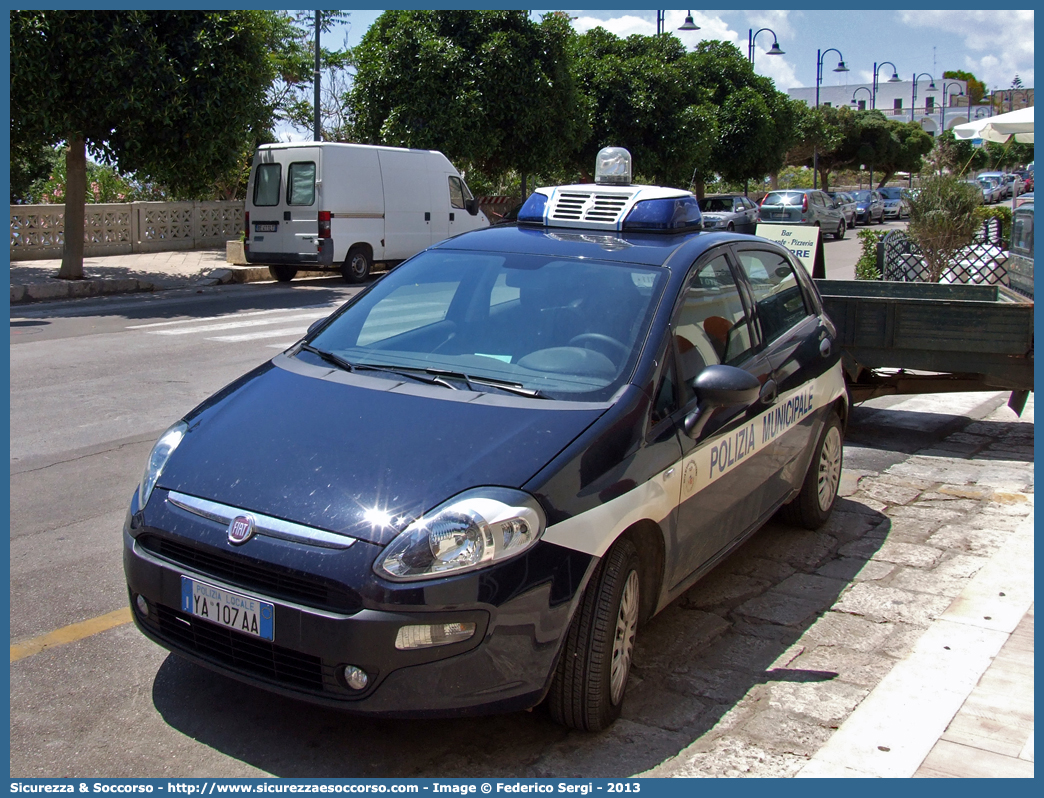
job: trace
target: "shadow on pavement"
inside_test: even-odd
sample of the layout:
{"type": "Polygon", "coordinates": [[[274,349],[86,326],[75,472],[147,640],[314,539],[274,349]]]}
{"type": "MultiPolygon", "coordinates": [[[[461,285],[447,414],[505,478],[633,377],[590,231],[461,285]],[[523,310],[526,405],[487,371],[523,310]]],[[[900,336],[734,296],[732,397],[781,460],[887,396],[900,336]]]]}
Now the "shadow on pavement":
{"type": "MultiPolygon", "coordinates": [[[[377,720],[350,715],[275,696],[188,663],[172,655],[164,661],[153,683],[153,701],[162,718],[179,732],[237,759],[280,777],[591,777],[623,777],[652,768],[707,734],[749,691],[767,683],[813,684],[835,679],[837,672],[786,667],[791,646],[828,609],[883,542],[889,528],[886,517],[855,502],[841,499],[830,522],[816,533],[771,522],[711,574],[640,629],[632,674],[622,718],[600,735],[570,731],[553,723],[544,709],[510,715],[425,721],[377,720]]],[[[833,730],[807,722],[806,736],[811,753],[833,730]]]]}

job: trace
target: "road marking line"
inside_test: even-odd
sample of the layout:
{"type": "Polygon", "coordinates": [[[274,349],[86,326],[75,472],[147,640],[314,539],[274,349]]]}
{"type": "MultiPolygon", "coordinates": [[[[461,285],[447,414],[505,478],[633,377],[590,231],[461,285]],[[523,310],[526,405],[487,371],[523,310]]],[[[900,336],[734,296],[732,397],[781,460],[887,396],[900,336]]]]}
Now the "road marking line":
{"type": "Polygon", "coordinates": [[[234,318],[239,318],[307,310],[334,307],[326,303],[289,308],[281,308],[258,311],[252,311],[235,314],[226,314],[215,316],[180,319],[178,320],[128,326],[124,329],[144,329],[182,324],[203,322],[234,318]]]}
{"type": "Polygon", "coordinates": [[[299,338],[304,336],[306,330],[303,326],[293,328],[285,328],[233,335],[207,337],[206,340],[225,342],[241,342],[288,335],[295,335],[299,338]]]}
{"type": "Polygon", "coordinates": [[[207,332],[284,323],[292,321],[315,320],[323,318],[323,314],[313,312],[286,316],[273,317],[258,319],[251,319],[243,321],[232,321],[186,328],[156,330],[148,331],[149,334],[171,336],[185,335],[203,332],[207,332]]]}
{"type": "Polygon", "coordinates": [[[12,663],[36,654],[48,648],[64,645],[131,622],[132,618],[130,608],[125,607],[117,611],[63,627],[41,636],[19,643],[10,645],[10,662],[12,663]]]}

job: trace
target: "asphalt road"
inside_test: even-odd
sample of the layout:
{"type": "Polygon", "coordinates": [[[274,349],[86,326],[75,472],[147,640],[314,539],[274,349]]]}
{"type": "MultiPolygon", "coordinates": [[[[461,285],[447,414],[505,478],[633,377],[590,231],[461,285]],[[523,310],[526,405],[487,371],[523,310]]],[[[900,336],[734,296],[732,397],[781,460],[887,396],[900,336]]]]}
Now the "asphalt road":
{"type": "MultiPolygon", "coordinates": [[[[722,632],[692,625],[695,614],[670,609],[656,618],[636,656],[634,698],[629,691],[624,720],[596,739],[555,726],[543,711],[478,719],[404,722],[365,720],[275,697],[178,660],[111,615],[127,607],[121,560],[121,530],[126,509],[152,443],[167,426],[213,392],[298,339],[312,321],[326,315],[356,290],[332,278],[296,282],[292,285],[256,284],[135,297],[56,303],[16,311],[11,322],[10,642],[33,641],[61,629],[55,645],[11,663],[11,776],[401,776],[558,775],[564,772],[603,776],[626,775],[648,769],[686,747],[751,686],[749,673],[731,671],[721,686],[721,699],[696,726],[680,726],[671,719],[677,710],[639,689],[650,668],[684,668],[692,648],[722,632]],[[666,662],[653,641],[687,641],[666,662]]],[[[873,474],[972,419],[983,417],[1003,401],[998,394],[975,394],[948,401],[949,415],[924,399],[880,400],[856,410],[846,451],[846,467],[873,474]]],[[[765,562],[793,556],[767,544],[784,532],[770,525],[719,569],[715,589],[727,593],[752,582],[739,563],[757,546],[766,547],[765,562]]],[[[677,606],[707,606],[697,585],[677,606]]],[[[833,524],[867,523],[842,507],[833,524]]],[[[726,648],[723,657],[744,655],[726,648]]]]}

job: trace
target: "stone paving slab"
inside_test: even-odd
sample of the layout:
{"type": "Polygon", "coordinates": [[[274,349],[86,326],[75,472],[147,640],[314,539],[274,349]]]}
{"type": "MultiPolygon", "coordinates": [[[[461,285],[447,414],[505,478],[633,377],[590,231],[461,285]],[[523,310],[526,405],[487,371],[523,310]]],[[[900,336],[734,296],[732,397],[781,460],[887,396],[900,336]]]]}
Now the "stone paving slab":
{"type": "MultiPolygon", "coordinates": [[[[826,530],[808,534],[771,524],[678,604],[716,614],[729,624],[728,631],[665,679],[654,669],[645,671],[639,703],[656,694],[657,684],[699,700],[700,721],[689,728],[700,736],[676,755],[640,775],[656,776],[849,777],[890,776],[933,775],[964,775],[941,753],[925,761],[961,707],[965,717],[944,743],[965,746],[992,723],[1002,693],[1012,705],[1032,709],[1032,695],[1013,689],[1014,679],[1032,677],[1032,639],[1015,628],[1032,600],[1033,397],[1020,420],[1005,407],[957,432],[956,446],[918,452],[879,474],[864,473],[845,481],[834,519],[826,530]]],[[[994,753],[1032,766],[1032,720],[1013,713],[1005,723],[1029,727],[995,733],[994,753]]],[[[632,716],[655,724],[655,718],[635,706],[632,716]]],[[[961,398],[979,407],[982,395],[961,398]]]]}

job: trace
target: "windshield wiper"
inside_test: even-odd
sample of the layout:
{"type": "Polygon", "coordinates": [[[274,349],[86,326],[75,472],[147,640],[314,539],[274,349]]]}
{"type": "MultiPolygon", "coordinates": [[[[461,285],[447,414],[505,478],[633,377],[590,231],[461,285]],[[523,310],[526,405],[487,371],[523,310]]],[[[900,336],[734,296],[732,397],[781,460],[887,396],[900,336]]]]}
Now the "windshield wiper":
{"type": "Polygon", "coordinates": [[[331,352],[317,348],[307,343],[302,343],[298,349],[315,354],[327,362],[337,366],[343,370],[351,372],[357,368],[355,364],[331,352]]]}
{"type": "Polygon", "coordinates": [[[520,383],[489,377],[478,377],[455,371],[429,368],[424,370],[430,374],[437,375],[448,378],[459,379],[465,383],[471,391],[477,390],[472,386],[477,385],[497,388],[512,393],[533,398],[549,398],[539,390],[526,388],[520,383]]]}
{"type": "Polygon", "coordinates": [[[410,378],[426,384],[437,384],[452,390],[458,390],[455,386],[438,376],[426,377],[426,370],[416,369],[408,367],[399,367],[386,365],[357,363],[353,366],[355,370],[368,370],[388,373],[410,378]]]}

